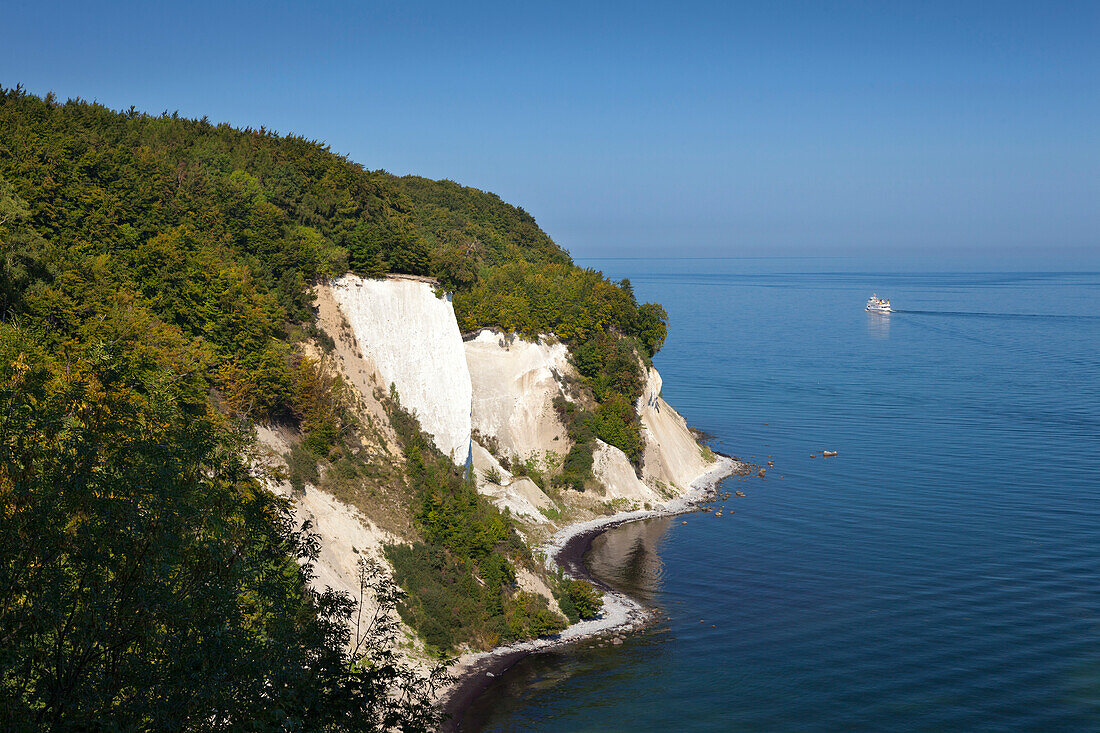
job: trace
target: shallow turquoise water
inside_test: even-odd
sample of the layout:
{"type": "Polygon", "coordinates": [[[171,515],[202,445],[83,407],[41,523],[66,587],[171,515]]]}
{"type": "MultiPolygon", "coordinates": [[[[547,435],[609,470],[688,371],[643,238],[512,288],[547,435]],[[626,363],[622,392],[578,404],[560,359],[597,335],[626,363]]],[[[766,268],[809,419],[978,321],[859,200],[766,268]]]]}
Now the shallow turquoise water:
{"type": "Polygon", "coordinates": [[[595,573],[643,597],[669,616],[654,629],[613,648],[578,648],[522,661],[469,713],[467,729],[593,730],[1100,730],[1100,273],[920,272],[920,265],[839,260],[615,260],[580,263],[632,281],[640,299],[661,301],[671,314],[671,337],[656,362],[665,380],[665,397],[695,425],[716,436],[720,450],[775,463],[765,479],[727,484],[749,496],[724,502],[726,517],[698,514],[626,526],[608,534],[589,557],[595,573]],[[883,317],[862,311],[871,290],[890,298],[902,312],[883,317]],[[822,459],[821,449],[838,450],[838,458],[822,459]]]}

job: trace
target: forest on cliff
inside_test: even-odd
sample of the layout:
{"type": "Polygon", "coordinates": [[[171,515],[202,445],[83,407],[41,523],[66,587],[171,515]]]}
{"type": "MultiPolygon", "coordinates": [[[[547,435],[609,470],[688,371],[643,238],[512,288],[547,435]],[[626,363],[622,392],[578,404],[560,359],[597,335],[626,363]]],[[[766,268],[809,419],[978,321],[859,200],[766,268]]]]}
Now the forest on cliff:
{"type": "Polygon", "coordinates": [[[99,104],[37,97],[17,88],[0,90],[0,535],[0,708],[8,728],[78,727],[109,719],[119,727],[230,728],[238,721],[323,729],[371,729],[386,721],[412,730],[432,726],[432,714],[416,696],[387,695],[403,683],[389,665],[376,663],[346,636],[355,600],[309,589],[314,546],[307,529],[293,525],[286,505],[260,488],[246,466],[247,425],[255,421],[282,421],[297,425],[318,457],[336,443],[347,415],[331,382],[299,344],[324,338],[315,325],[311,287],[350,270],[365,276],[400,273],[430,276],[455,293],[455,311],[463,328],[498,327],[531,337],[550,332],[573,346],[598,405],[593,413],[570,418],[581,453],[597,435],[641,461],[635,400],[643,382],[640,367],[663,343],[667,318],[658,304],[637,304],[630,286],[575,265],[526,212],[491,194],[457,184],[371,171],[309,139],[162,114],[110,110],[99,104]]]}

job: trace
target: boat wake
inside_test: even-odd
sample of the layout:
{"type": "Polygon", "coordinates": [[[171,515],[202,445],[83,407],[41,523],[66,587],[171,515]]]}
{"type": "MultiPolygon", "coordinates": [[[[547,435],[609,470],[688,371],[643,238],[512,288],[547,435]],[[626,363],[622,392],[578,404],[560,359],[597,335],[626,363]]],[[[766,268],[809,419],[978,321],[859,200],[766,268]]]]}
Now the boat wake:
{"type": "Polygon", "coordinates": [[[983,312],[942,311],[895,309],[893,313],[955,317],[1003,319],[1040,319],[1073,320],[1100,320],[1100,316],[1090,315],[1058,314],[997,313],[983,312]]]}

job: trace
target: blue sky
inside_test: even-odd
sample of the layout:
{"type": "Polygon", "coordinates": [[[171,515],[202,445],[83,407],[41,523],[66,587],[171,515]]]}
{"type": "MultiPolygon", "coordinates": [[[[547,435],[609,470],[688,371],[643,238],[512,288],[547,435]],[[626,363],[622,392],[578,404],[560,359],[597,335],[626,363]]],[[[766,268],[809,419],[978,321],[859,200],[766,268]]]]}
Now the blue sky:
{"type": "Polygon", "coordinates": [[[150,111],[177,110],[184,115],[293,132],[317,139],[371,168],[443,178],[490,190],[530,211],[554,239],[578,256],[857,254],[870,251],[938,255],[962,251],[984,258],[1097,252],[1100,241],[1100,3],[544,3],[241,3],[103,4],[6,1],[0,84],[150,111]]]}

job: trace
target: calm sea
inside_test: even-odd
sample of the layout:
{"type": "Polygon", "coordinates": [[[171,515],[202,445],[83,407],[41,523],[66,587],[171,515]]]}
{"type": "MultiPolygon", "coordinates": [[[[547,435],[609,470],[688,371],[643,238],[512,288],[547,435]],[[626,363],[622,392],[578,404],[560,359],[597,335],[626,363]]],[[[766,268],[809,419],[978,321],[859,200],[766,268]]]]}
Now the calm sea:
{"type": "Polygon", "coordinates": [[[667,615],[657,626],[617,647],[584,647],[528,658],[500,680],[467,716],[467,730],[1100,730],[1100,272],[920,272],[919,264],[833,260],[769,260],[613,260],[581,262],[632,281],[640,299],[662,301],[671,316],[671,337],[657,360],[668,400],[727,453],[775,463],[765,478],[725,484],[748,495],[718,503],[725,515],[697,514],[624,526],[599,539],[588,561],[597,575],[643,598],[667,615]],[[877,317],[862,310],[872,290],[891,298],[899,313],[877,317]]]}

